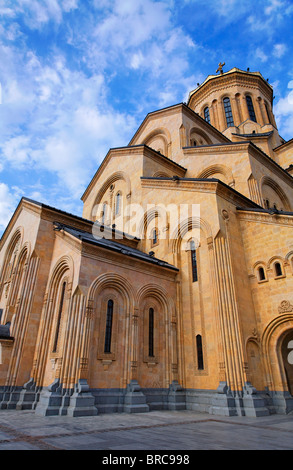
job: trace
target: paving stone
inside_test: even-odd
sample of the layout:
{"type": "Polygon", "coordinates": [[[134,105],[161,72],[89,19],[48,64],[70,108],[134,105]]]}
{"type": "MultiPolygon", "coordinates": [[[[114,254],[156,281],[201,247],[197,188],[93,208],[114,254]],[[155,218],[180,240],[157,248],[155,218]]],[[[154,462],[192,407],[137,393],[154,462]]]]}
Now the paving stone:
{"type": "Polygon", "coordinates": [[[56,417],[39,418],[31,412],[0,410],[0,450],[16,450],[20,449],[33,450],[45,449],[52,450],[56,449],[75,450],[111,450],[115,451],[130,450],[165,450],[169,451],[200,450],[286,450],[293,450],[293,415],[275,415],[259,418],[234,417],[224,418],[187,411],[177,412],[159,411],[133,416],[124,413],[86,418],[56,417]]]}

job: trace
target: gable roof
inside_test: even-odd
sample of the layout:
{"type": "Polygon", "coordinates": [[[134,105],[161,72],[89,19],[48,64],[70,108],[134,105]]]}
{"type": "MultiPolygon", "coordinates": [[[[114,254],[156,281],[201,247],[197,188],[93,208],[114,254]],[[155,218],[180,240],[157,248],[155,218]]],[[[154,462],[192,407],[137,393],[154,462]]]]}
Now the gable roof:
{"type": "Polygon", "coordinates": [[[124,147],[111,148],[100,165],[86,189],[81,197],[81,200],[84,200],[93,186],[113,155],[116,154],[118,157],[126,153],[129,154],[133,153],[136,154],[142,153],[140,154],[147,156],[151,156],[159,161],[169,164],[170,166],[178,169],[180,173],[188,171],[184,167],[162,154],[144,144],[139,145],[131,145],[124,147]]]}

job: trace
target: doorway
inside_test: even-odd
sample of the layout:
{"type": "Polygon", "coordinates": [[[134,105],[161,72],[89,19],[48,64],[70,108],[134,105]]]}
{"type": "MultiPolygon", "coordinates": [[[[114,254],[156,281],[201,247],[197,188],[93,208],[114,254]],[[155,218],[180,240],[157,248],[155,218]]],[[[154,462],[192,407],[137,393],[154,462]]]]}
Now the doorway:
{"type": "Polygon", "coordinates": [[[281,346],[281,352],[285,371],[288,388],[289,392],[293,397],[293,330],[290,330],[286,335],[283,340],[281,346]]]}

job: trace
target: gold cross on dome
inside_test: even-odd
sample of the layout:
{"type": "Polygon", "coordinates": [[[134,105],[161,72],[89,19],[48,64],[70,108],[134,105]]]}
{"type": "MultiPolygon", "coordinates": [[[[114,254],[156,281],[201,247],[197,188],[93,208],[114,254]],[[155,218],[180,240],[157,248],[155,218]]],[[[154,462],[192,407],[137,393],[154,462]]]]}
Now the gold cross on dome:
{"type": "Polygon", "coordinates": [[[221,76],[223,73],[223,67],[225,66],[225,62],[222,64],[220,61],[218,68],[216,72],[217,73],[220,71],[221,76]]]}

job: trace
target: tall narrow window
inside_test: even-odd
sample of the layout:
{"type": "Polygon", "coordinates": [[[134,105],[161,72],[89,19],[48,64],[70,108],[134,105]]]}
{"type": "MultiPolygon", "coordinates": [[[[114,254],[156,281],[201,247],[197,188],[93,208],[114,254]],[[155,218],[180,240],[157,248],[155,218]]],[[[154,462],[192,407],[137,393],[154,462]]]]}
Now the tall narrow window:
{"type": "Polygon", "coordinates": [[[257,122],[253,104],[251,96],[247,95],[246,98],[247,105],[250,118],[252,121],[257,122]]]}
{"type": "Polygon", "coordinates": [[[192,274],[192,278],[193,282],[194,282],[198,281],[197,264],[197,259],[195,245],[194,241],[191,241],[190,244],[191,260],[192,274]]]}
{"type": "Polygon", "coordinates": [[[229,97],[227,97],[223,99],[225,114],[226,115],[227,127],[231,127],[234,126],[234,122],[233,117],[231,105],[229,97]]]}
{"type": "Polygon", "coordinates": [[[102,218],[101,223],[104,224],[106,219],[107,207],[107,203],[104,203],[103,206],[102,214],[102,218]]]}
{"type": "Polygon", "coordinates": [[[119,215],[120,214],[121,204],[121,194],[119,191],[116,196],[115,207],[115,215],[119,215]]]}
{"type": "Polygon", "coordinates": [[[268,103],[265,103],[265,107],[268,120],[268,121],[271,125],[271,120],[269,108],[267,104],[268,103]]]}
{"type": "Polygon", "coordinates": [[[157,228],[154,228],[152,232],[152,246],[153,246],[158,244],[158,232],[157,228]]]}
{"type": "Polygon", "coordinates": [[[204,369],[203,352],[202,343],[202,339],[201,335],[197,335],[196,338],[197,356],[198,370],[202,370],[204,369]]]}
{"type": "Polygon", "coordinates": [[[259,277],[259,281],[261,281],[265,280],[265,272],[263,267],[259,267],[258,272],[259,277]]]}
{"type": "Polygon", "coordinates": [[[107,310],[106,325],[105,336],[104,353],[110,353],[111,351],[111,343],[112,331],[113,313],[114,301],[110,299],[108,302],[107,306],[107,310]]]}
{"type": "Polygon", "coordinates": [[[278,262],[276,262],[274,266],[275,270],[275,275],[276,277],[284,275],[283,274],[281,264],[278,262]]]}
{"type": "Polygon", "coordinates": [[[155,309],[151,308],[149,310],[149,353],[149,357],[154,357],[154,310],[155,309]]]}
{"type": "Polygon", "coordinates": [[[209,109],[207,106],[204,110],[204,117],[207,122],[210,123],[210,114],[209,109]]]}
{"type": "Polygon", "coordinates": [[[65,294],[66,288],[66,282],[64,282],[62,286],[61,294],[60,299],[58,313],[56,329],[54,342],[53,349],[54,354],[57,350],[58,341],[59,337],[61,321],[62,314],[64,303],[65,294]]]}

